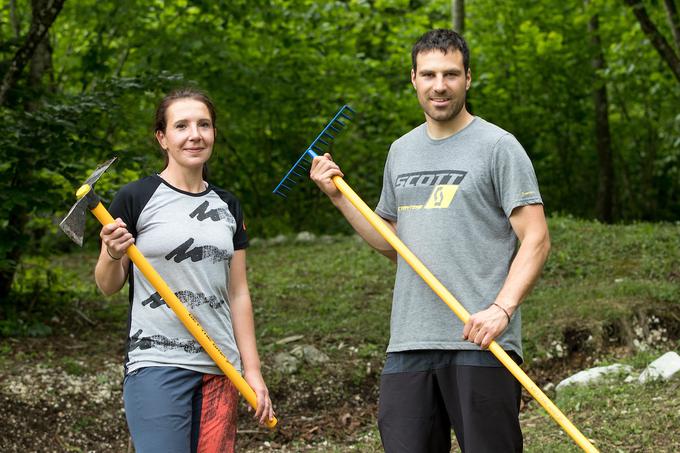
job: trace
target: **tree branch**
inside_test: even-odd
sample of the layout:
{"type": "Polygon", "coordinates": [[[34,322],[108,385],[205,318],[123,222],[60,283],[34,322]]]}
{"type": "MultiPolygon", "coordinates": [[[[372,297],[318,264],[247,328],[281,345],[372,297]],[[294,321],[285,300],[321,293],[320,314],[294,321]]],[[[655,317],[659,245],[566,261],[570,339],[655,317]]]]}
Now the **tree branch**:
{"type": "Polygon", "coordinates": [[[465,19],[465,13],[464,0],[452,0],[452,20],[453,30],[462,35],[463,35],[464,31],[465,19]]]}
{"type": "Polygon", "coordinates": [[[9,9],[10,20],[15,39],[19,40],[18,39],[20,36],[20,24],[19,20],[17,16],[16,5],[16,0],[10,0],[9,9]]]}
{"type": "Polygon", "coordinates": [[[680,20],[676,6],[674,0],[664,0],[664,3],[667,13],[670,27],[674,38],[676,50],[680,52],[680,20]]]}
{"type": "Polygon", "coordinates": [[[36,20],[32,23],[24,44],[17,51],[4,77],[0,86],[0,107],[6,102],[8,93],[16,84],[19,79],[21,73],[32,57],[41,42],[56,19],[63,6],[65,0],[53,0],[48,2],[45,8],[37,14],[33,14],[36,20]]]}
{"type": "Polygon", "coordinates": [[[663,35],[659,31],[650,18],[641,0],[623,0],[631,8],[639,23],[643,31],[647,36],[661,57],[669,66],[679,83],[680,81],[680,59],[663,35]]]}

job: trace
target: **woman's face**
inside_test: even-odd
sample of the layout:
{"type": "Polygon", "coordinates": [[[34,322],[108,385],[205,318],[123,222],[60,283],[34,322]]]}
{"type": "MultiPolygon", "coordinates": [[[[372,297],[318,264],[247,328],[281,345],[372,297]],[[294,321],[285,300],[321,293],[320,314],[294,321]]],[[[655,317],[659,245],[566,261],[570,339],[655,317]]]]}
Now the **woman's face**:
{"type": "Polygon", "coordinates": [[[178,166],[190,169],[202,169],[203,165],[211,156],[216,131],[206,104],[193,99],[187,98],[174,101],[166,110],[166,131],[156,131],[156,137],[160,145],[168,153],[168,167],[178,166]]]}

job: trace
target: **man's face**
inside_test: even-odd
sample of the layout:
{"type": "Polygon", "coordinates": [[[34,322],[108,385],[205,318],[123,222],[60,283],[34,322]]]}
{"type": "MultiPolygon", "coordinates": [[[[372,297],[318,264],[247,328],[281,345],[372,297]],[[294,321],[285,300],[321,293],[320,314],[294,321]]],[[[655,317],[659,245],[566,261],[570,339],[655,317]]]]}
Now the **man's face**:
{"type": "Polygon", "coordinates": [[[416,58],[417,69],[411,73],[412,84],[416,90],[419,102],[426,115],[434,121],[446,122],[456,117],[461,111],[465,105],[466,93],[469,88],[471,80],[470,71],[464,71],[463,56],[459,50],[449,50],[446,54],[439,50],[433,50],[419,53],[416,58]]]}

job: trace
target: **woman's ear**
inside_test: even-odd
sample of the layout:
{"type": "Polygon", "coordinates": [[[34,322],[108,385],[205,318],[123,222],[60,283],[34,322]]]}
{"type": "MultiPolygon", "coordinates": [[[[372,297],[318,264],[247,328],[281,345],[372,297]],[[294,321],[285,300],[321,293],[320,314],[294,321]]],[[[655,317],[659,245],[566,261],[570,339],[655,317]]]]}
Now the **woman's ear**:
{"type": "Polygon", "coordinates": [[[161,131],[156,131],[155,136],[159,144],[163,150],[167,150],[167,143],[166,138],[163,132],[161,131]]]}

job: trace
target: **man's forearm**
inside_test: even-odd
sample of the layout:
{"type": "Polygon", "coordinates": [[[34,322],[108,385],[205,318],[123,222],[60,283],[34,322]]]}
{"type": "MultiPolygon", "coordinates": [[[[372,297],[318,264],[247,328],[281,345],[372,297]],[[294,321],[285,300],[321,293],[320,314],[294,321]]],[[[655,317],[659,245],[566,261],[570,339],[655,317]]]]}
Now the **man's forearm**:
{"type": "Polygon", "coordinates": [[[549,237],[547,233],[525,238],[521,244],[517,254],[511,265],[507,278],[501,290],[496,298],[496,302],[512,314],[530,291],[540,275],[549,254],[550,248],[550,242],[549,237]]]}

